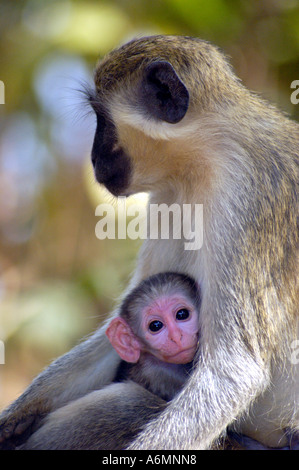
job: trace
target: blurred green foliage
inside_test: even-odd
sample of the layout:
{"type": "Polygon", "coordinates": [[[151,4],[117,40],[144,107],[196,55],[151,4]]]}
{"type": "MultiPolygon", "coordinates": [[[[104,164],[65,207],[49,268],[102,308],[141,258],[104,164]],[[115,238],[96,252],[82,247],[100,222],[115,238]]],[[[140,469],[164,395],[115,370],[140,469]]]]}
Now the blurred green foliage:
{"type": "Polygon", "coordinates": [[[5,343],[5,365],[0,365],[0,407],[13,399],[48,362],[70,348],[85,335],[89,334],[106,315],[129,280],[140,243],[128,240],[97,240],[94,230],[97,221],[94,213],[96,202],[102,197],[93,179],[89,158],[95,124],[93,116],[89,114],[79,90],[83,82],[91,82],[95,62],[110,49],[134,36],[160,33],[198,36],[216,43],[230,56],[237,73],[248,87],[262,93],[295,118],[299,118],[299,107],[290,103],[290,83],[299,78],[299,0],[121,0],[18,0],[0,0],[0,78],[5,84],[5,104],[0,106],[0,336],[5,343]]]}

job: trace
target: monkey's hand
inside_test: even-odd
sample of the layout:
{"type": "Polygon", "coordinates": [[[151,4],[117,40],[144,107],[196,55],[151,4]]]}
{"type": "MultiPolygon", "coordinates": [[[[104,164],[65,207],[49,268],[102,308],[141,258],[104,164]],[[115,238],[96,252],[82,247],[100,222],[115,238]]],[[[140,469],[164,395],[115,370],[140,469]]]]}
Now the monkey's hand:
{"type": "Polygon", "coordinates": [[[230,438],[233,444],[235,440],[235,442],[241,446],[241,450],[299,450],[299,431],[294,431],[290,429],[285,430],[288,445],[281,447],[270,447],[265,445],[250,437],[232,432],[230,434],[230,438]]]}
{"type": "Polygon", "coordinates": [[[55,381],[52,380],[54,374],[49,373],[47,368],[35,379],[19,398],[0,414],[0,449],[12,449],[25,441],[37,427],[43,417],[49,413],[54,406],[54,401],[61,390],[59,390],[59,377],[56,389],[57,393],[55,396],[55,381]]]}
{"type": "Polygon", "coordinates": [[[26,399],[26,395],[24,394],[9,407],[0,414],[0,450],[13,449],[17,446],[23,443],[36,428],[41,420],[50,410],[50,406],[43,402],[39,399],[35,399],[31,397],[30,401],[26,399]]]}
{"type": "Polygon", "coordinates": [[[50,412],[95,389],[99,389],[112,382],[119,363],[119,357],[104,334],[104,329],[99,329],[95,334],[55,361],[37,377],[19,398],[0,414],[0,449],[7,449],[19,445],[25,441],[37,427],[41,420],[50,412]],[[107,367],[107,360],[110,366],[107,367]]]}
{"type": "Polygon", "coordinates": [[[167,407],[159,416],[149,423],[130,446],[129,449],[139,450],[198,450],[211,449],[216,439],[223,434],[238,414],[249,406],[253,398],[261,388],[262,383],[268,381],[268,370],[264,371],[259,362],[251,358],[247,353],[240,357],[244,362],[244,374],[240,374],[240,368],[237,356],[227,355],[221,366],[222,374],[221,378],[217,377],[219,366],[207,356],[204,362],[199,362],[182,391],[169,403],[167,407]],[[234,385],[234,400],[232,400],[232,381],[234,385]]]}
{"type": "Polygon", "coordinates": [[[288,438],[289,442],[290,450],[299,450],[299,430],[297,430],[287,429],[286,431],[288,438]]]}
{"type": "Polygon", "coordinates": [[[38,376],[34,380],[19,398],[14,402],[5,410],[0,414],[0,449],[10,449],[23,443],[31,434],[35,430],[41,419],[45,416],[52,410],[60,406],[66,399],[65,392],[70,386],[71,377],[69,372],[70,366],[69,353],[57,360],[53,363],[38,376]]]}
{"type": "MultiPolygon", "coordinates": [[[[175,434],[176,430],[179,432],[182,430],[173,429],[177,427],[174,424],[175,422],[182,423],[182,420],[177,421],[175,417],[174,420],[170,420],[168,416],[168,408],[159,417],[148,423],[144,429],[134,441],[127,449],[128,450],[188,450],[188,447],[182,447],[182,443],[180,439],[177,441],[175,434]],[[159,432],[162,428],[164,432],[159,432]]],[[[185,435],[189,435],[187,429],[185,435]]],[[[190,444],[192,446],[191,441],[190,444]]]]}
{"type": "Polygon", "coordinates": [[[229,446],[228,449],[237,450],[293,450],[294,448],[289,445],[281,447],[270,447],[266,445],[261,443],[254,439],[245,435],[233,432],[229,432],[228,437],[229,446]]]}
{"type": "MultiPolygon", "coordinates": [[[[237,435],[233,433],[230,436],[229,444],[228,448],[225,443],[223,448],[221,447],[222,450],[292,450],[299,450],[299,435],[295,435],[290,445],[282,447],[275,448],[267,446],[247,436],[243,435],[237,435]]],[[[147,426],[145,435],[142,434],[126,449],[131,450],[139,450],[156,449],[171,450],[176,449],[176,447],[172,447],[171,449],[168,449],[162,441],[156,439],[157,433],[157,426],[156,428],[156,432],[154,432],[154,427],[151,422],[151,425],[147,426]]],[[[218,449],[217,444],[215,449],[218,449]]]]}

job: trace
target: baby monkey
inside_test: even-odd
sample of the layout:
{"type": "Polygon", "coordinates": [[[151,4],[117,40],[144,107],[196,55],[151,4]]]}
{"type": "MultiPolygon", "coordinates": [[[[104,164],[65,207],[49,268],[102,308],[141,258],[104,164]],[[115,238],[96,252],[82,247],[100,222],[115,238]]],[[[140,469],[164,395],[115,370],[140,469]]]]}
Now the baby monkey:
{"type": "Polygon", "coordinates": [[[110,322],[106,331],[107,336],[117,352],[123,360],[120,365],[114,382],[99,390],[95,390],[86,395],[71,402],[48,415],[42,424],[19,449],[52,450],[115,450],[125,449],[150,420],[159,414],[184,385],[191,371],[198,345],[199,323],[200,291],[194,280],[184,274],[165,272],[150,277],[141,282],[124,300],[120,308],[120,314],[110,322]]]}
{"type": "MultiPolygon", "coordinates": [[[[113,383],[100,390],[95,390],[84,396],[73,401],[48,415],[40,427],[20,449],[53,450],[116,450],[125,449],[150,420],[154,418],[163,411],[168,401],[172,400],[185,384],[195,362],[200,339],[199,316],[201,299],[199,287],[194,280],[186,275],[172,272],[165,272],[151,276],[140,283],[122,302],[119,316],[111,320],[106,330],[106,335],[122,360],[113,383]]],[[[228,431],[226,440],[215,443],[215,448],[267,449],[250,437],[228,431]]],[[[238,433],[245,429],[244,424],[233,427],[238,433]]]]}
{"type": "MultiPolygon", "coordinates": [[[[172,272],[165,272],[151,276],[139,284],[125,299],[122,304],[119,316],[113,319],[106,330],[106,334],[112,345],[123,360],[118,371],[117,380],[125,380],[130,379],[164,400],[169,401],[178,393],[185,383],[192,369],[199,346],[200,338],[199,321],[201,298],[200,289],[195,280],[186,275],[172,272]]],[[[247,430],[244,417],[238,424],[234,424],[233,430],[228,429],[225,440],[216,442],[213,448],[240,449],[270,449],[248,436],[243,436],[242,431],[247,430]]],[[[294,436],[288,436],[288,444],[297,450],[299,437],[297,432],[294,436]]],[[[263,429],[262,420],[258,414],[256,424],[263,429]]],[[[260,413],[258,402],[256,413],[260,413]]],[[[289,447],[280,447],[286,449],[289,447]]]]}
{"type": "Polygon", "coordinates": [[[171,400],[184,384],[191,370],[195,354],[198,348],[199,324],[200,291],[194,280],[184,274],[165,272],[150,277],[141,282],[125,299],[120,310],[120,315],[112,320],[106,330],[106,334],[112,345],[123,360],[118,371],[117,380],[130,379],[167,401],[171,400]]]}

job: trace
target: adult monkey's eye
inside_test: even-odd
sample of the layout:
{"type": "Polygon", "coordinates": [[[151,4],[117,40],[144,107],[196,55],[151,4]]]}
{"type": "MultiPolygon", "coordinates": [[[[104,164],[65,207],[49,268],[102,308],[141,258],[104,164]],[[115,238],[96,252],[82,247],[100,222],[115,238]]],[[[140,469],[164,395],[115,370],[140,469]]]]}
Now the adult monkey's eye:
{"type": "Polygon", "coordinates": [[[153,332],[156,332],[163,328],[163,326],[164,326],[162,322],[158,320],[154,321],[152,321],[149,325],[149,330],[153,332]]]}
{"type": "Polygon", "coordinates": [[[190,314],[189,310],[185,308],[181,308],[183,309],[178,310],[176,314],[176,319],[179,320],[187,320],[185,319],[189,318],[190,314]]]}

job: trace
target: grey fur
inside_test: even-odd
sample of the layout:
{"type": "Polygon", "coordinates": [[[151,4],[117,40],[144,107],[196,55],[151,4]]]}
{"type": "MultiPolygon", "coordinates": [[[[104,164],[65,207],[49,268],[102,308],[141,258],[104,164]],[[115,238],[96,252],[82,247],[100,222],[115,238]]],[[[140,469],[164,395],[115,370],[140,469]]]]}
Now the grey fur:
{"type": "MultiPolygon", "coordinates": [[[[130,447],[136,449],[185,449],[210,448],[214,440],[241,416],[248,415],[260,399],[271,397],[265,403],[260,423],[257,427],[258,439],[273,444],[270,434],[262,431],[269,425],[284,432],[284,428],[298,429],[299,417],[298,367],[290,362],[291,342],[297,338],[298,309],[298,235],[299,127],[274,107],[247,90],[235,76],[225,56],[214,46],[195,38],[164,36],[155,36],[135,40],[110,53],[98,66],[95,77],[96,89],[93,100],[94,109],[101,105],[113,120],[117,131],[118,147],[130,162],[129,176],[124,175],[113,188],[114,194],[127,194],[143,190],[151,192],[150,203],[204,204],[204,245],[198,252],[184,251],[184,240],[146,240],[141,250],[136,271],[128,291],[149,275],[169,270],[187,273],[201,285],[202,303],[200,315],[202,342],[198,364],[186,386],[156,419],[150,422],[130,447]],[[169,62],[189,93],[189,108],[181,122],[170,124],[150,117],[140,105],[140,86],[147,64],[162,60],[169,62]],[[287,400],[280,376],[279,371],[284,371],[288,393],[287,400]]],[[[0,438],[7,443],[21,430],[20,425],[86,394],[93,388],[102,388],[112,381],[119,362],[104,336],[105,325],[86,341],[53,364],[36,379],[18,400],[2,413],[0,423],[0,438]]],[[[101,168],[101,154],[96,154],[97,168],[101,168]]],[[[117,157],[111,143],[110,154],[117,157]]]]}

